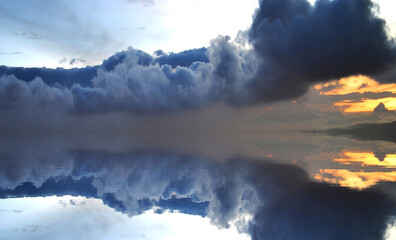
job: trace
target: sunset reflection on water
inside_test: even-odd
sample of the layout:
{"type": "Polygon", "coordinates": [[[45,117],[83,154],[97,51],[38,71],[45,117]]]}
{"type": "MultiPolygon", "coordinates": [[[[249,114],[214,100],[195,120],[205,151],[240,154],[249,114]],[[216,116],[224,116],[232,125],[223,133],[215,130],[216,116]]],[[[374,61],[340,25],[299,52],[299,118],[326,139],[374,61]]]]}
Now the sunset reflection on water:
{"type": "Polygon", "coordinates": [[[333,160],[341,165],[336,169],[319,169],[319,173],[315,174],[314,177],[317,180],[324,181],[346,187],[361,189],[370,187],[380,182],[396,182],[396,154],[378,154],[371,152],[365,152],[343,151],[338,158],[333,160]]]}

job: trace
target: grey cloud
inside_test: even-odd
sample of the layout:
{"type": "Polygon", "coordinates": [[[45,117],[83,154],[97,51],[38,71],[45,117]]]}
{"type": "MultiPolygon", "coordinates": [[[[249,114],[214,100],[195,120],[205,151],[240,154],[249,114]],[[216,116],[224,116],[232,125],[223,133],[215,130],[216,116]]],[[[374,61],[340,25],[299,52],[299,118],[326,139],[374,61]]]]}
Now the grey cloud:
{"type": "Polygon", "coordinates": [[[39,109],[58,111],[64,111],[72,106],[72,95],[70,90],[56,87],[51,87],[44,83],[39,77],[30,82],[24,82],[19,80],[13,75],[0,76],[0,110],[24,110],[33,111],[39,109]]]}
{"type": "Polygon", "coordinates": [[[21,35],[29,39],[31,39],[36,40],[41,38],[34,32],[22,32],[21,35]]]}
{"type": "Polygon", "coordinates": [[[169,112],[187,109],[193,109],[207,105],[212,102],[214,84],[211,80],[212,76],[212,64],[196,63],[189,68],[181,67],[174,69],[167,65],[160,67],[156,65],[145,66],[139,64],[139,56],[133,51],[129,52],[124,61],[116,65],[113,71],[98,70],[97,76],[92,80],[93,84],[93,88],[84,88],[77,85],[73,86],[71,90],[74,97],[74,108],[77,113],[92,113],[118,111],[129,111],[139,113],[154,113],[169,112]]]}
{"type": "MultiPolygon", "coordinates": [[[[85,63],[85,59],[79,58],[73,58],[69,61],[69,65],[73,65],[79,62],[81,63],[85,63]]],[[[58,63],[61,64],[65,63],[69,60],[65,57],[61,58],[63,59],[58,60],[58,63]]]]}
{"type": "Polygon", "coordinates": [[[138,3],[145,4],[143,5],[147,7],[153,5],[155,1],[153,0],[125,0],[128,2],[134,4],[134,3],[138,3]]]}
{"type": "Polygon", "coordinates": [[[388,69],[389,70],[377,74],[373,76],[377,81],[385,83],[394,83],[396,80],[396,67],[395,67],[388,69]]]}
{"type": "Polygon", "coordinates": [[[83,63],[85,63],[85,59],[79,58],[73,58],[72,60],[71,58],[69,65],[72,65],[78,62],[83,63]]]}
{"type": "Polygon", "coordinates": [[[205,48],[201,48],[199,49],[194,49],[183,51],[178,53],[174,53],[172,52],[168,54],[166,53],[162,50],[158,50],[154,52],[154,56],[158,57],[154,60],[154,63],[158,63],[161,66],[166,64],[172,66],[172,68],[176,68],[178,66],[185,67],[189,67],[195,62],[202,62],[206,63],[210,61],[206,55],[207,49],[205,48]]]}
{"type": "Polygon", "coordinates": [[[64,56],[63,58],[58,60],[58,63],[61,64],[65,63],[67,60],[66,56],[65,58],[64,56]]]}
{"type": "Polygon", "coordinates": [[[17,51],[15,52],[0,52],[0,55],[19,55],[24,53],[22,52],[17,51]]]}
{"type": "Polygon", "coordinates": [[[378,99],[392,97],[396,97],[396,94],[391,92],[383,91],[385,92],[371,92],[357,93],[353,93],[338,95],[330,95],[324,96],[324,98],[330,100],[334,101],[349,100],[353,100],[362,101],[362,99],[378,99]]]}

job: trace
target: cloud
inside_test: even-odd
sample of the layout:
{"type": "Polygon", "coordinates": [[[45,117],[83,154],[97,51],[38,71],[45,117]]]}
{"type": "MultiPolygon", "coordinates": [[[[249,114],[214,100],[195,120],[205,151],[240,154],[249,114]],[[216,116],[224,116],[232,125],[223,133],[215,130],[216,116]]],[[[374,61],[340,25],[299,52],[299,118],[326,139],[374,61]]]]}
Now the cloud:
{"type": "Polygon", "coordinates": [[[36,40],[37,40],[41,38],[34,32],[22,32],[21,35],[29,39],[36,40]]]}
{"type": "Polygon", "coordinates": [[[139,64],[137,65],[147,66],[151,65],[154,59],[151,55],[140,50],[136,50],[132,48],[130,48],[126,51],[122,51],[115,54],[108,58],[103,61],[102,66],[106,71],[113,71],[116,66],[126,61],[127,57],[129,58],[127,59],[134,59],[135,63],[139,64]]]}
{"type": "MultiPolygon", "coordinates": [[[[78,84],[81,86],[92,86],[92,79],[96,74],[98,67],[96,66],[88,66],[84,68],[78,68],[68,69],[58,68],[54,69],[48,68],[32,68],[14,67],[0,66],[0,76],[9,75],[14,75],[17,79],[17,81],[25,82],[29,82],[38,77],[42,79],[47,86],[51,87],[57,85],[66,87],[71,88],[74,84],[78,84]]],[[[59,60],[63,62],[63,59],[59,60]]]]}
{"type": "Polygon", "coordinates": [[[331,1],[325,0],[317,1],[313,7],[305,0],[294,1],[290,0],[273,1],[261,0],[259,8],[256,12],[252,26],[249,33],[250,39],[256,52],[261,56],[262,62],[252,86],[256,86],[253,101],[267,100],[268,101],[292,98],[300,96],[305,93],[311,83],[343,77],[355,74],[374,74],[384,71],[394,65],[396,56],[394,42],[387,37],[385,29],[385,21],[376,17],[372,11],[373,3],[369,0],[339,0],[331,1]]]}
{"type": "Polygon", "coordinates": [[[78,113],[97,113],[117,111],[123,111],[139,113],[156,113],[177,111],[185,109],[194,109],[207,105],[211,103],[212,83],[210,78],[211,70],[211,66],[207,64],[197,63],[190,68],[179,67],[172,69],[168,64],[161,67],[155,65],[145,66],[139,64],[139,57],[132,52],[127,57],[126,61],[117,65],[113,71],[98,70],[97,76],[92,80],[93,84],[93,88],[86,88],[75,85],[71,88],[74,98],[74,110],[78,113]]]}
{"type": "MultiPolygon", "coordinates": [[[[59,69],[33,69],[3,68],[0,72],[14,75],[22,80],[30,79],[39,76],[52,87],[56,83],[69,87],[73,97],[73,104],[68,112],[76,114],[85,114],[119,112],[131,112],[137,114],[157,114],[197,109],[223,102],[232,106],[243,106],[297,98],[305,94],[313,83],[326,81],[355,74],[373,75],[382,73],[395,66],[396,50],[393,40],[387,37],[385,21],[377,17],[373,11],[373,3],[369,0],[318,0],[313,7],[305,0],[283,0],[279,1],[261,0],[259,9],[256,11],[250,31],[240,34],[240,38],[247,37],[253,48],[244,48],[242,39],[235,41],[226,36],[220,36],[213,40],[208,48],[194,49],[176,53],[166,54],[160,51],[155,52],[154,56],[132,48],[115,54],[97,66],[69,70],[59,69]]],[[[72,59],[70,65],[80,60],[72,59]]]]}
{"type": "MultiPolygon", "coordinates": [[[[77,63],[77,62],[84,63],[85,63],[85,59],[79,58],[74,58],[69,61],[69,65],[73,65],[77,63]]],[[[63,59],[58,60],[58,63],[61,64],[65,63],[69,60],[65,57],[61,58],[63,59]]]]}
{"type": "Polygon", "coordinates": [[[16,51],[18,52],[0,52],[0,55],[19,55],[24,53],[22,52],[16,51]]]}
{"type": "Polygon", "coordinates": [[[83,63],[85,62],[85,59],[79,58],[73,58],[72,60],[71,58],[69,65],[72,65],[78,62],[83,63]]]}
{"type": "Polygon", "coordinates": [[[65,58],[64,56],[63,58],[58,60],[58,63],[61,64],[65,63],[67,60],[66,56],[65,58]]]}
{"type": "Polygon", "coordinates": [[[133,3],[131,4],[136,3],[140,3],[145,4],[143,5],[147,7],[153,5],[155,1],[153,0],[125,0],[129,3],[133,3]]]}
{"type": "Polygon", "coordinates": [[[201,48],[199,49],[195,49],[183,51],[179,53],[172,53],[174,52],[167,54],[162,51],[163,50],[158,50],[154,53],[159,57],[155,59],[154,63],[158,63],[161,66],[165,64],[169,65],[173,68],[176,68],[178,66],[185,67],[189,67],[195,62],[202,62],[206,63],[210,61],[206,55],[207,48],[201,48]]]}
{"type": "Polygon", "coordinates": [[[382,72],[379,73],[374,76],[377,81],[385,83],[394,83],[396,78],[396,67],[393,67],[386,71],[382,72]]]}
{"type": "Polygon", "coordinates": [[[18,80],[15,76],[9,75],[0,77],[0,110],[11,110],[18,109],[33,110],[37,107],[48,110],[58,110],[71,108],[72,103],[72,93],[67,89],[47,86],[40,78],[36,78],[29,82],[25,82],[18,80]]]}

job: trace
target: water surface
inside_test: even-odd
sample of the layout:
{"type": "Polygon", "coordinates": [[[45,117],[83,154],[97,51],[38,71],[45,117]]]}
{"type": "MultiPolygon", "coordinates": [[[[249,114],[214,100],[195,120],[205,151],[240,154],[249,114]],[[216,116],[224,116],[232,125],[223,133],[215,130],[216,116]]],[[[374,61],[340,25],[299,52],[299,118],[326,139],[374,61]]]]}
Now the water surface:
{"type": "Polygon", "coordinates": [[[0,228],[0,239],[36,239],[46,236],[50,239],[261,239],[392,239],[395,211],[396,152],[394,143],[382,141],[361,141],[350,138],[296,132],[264,132],[242,132],[219,135],[213,134],[181,135],[136,136],[124,133],[64,133],[28,134],[24,133],[2,134],[0,140],[0,219],[3,224],[0,228]]]}

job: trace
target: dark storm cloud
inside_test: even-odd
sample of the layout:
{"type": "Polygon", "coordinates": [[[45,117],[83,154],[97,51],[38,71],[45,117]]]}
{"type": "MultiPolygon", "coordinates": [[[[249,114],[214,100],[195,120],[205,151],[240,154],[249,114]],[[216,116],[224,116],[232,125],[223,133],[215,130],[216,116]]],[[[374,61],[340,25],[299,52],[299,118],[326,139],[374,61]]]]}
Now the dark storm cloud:
{"type": "Polygon", "coordinates": [[[373,76],[377,81],[384,83],[394,83],[396,80],[396,67],[392,68],[387,71],[379,73],[373,76]]]}
{"type": "MultiPolygon", "coordinates": [[[[162,209],[180,210],[185,213],[208,216],[213,223],[220,227],[226,227],[231,223],[235,223],[240,230],[250,233],[252,239],[346,239],[382,239],[391,217],[395,215],[395,200],[378,188],[359,191],[311,181],[307,173],[299,167],[249,159],[230,159],[224,162],[218,162],[198,156],[160,151],[140,151],[124,153],[98,151],[76,150],[68,154],[69,160],[62,162],[73,168],[64,173],[57,171],[52,174],[44,173],[47,178],[42,184],[32,185],[21,180],[21,184],[12,189],[4,185],[7,181],[2,181],[0,196],[38,196],[55,194],[60,196],[67,194],[101,198],[109,206],[133,216],[141,213],[156,206],[162,209]],[[244,215],[250,215],[253,219],[244,221],[239,218],[244,215]]],[[[45,167],[39,159],[28,164],[38,164],[40,168],[45,167]]],[[[58,165],[57,169],[61,169],[63,165],[58,165]]],[[[6,174],[7,169],[2,168],[6,174]]],[[[7,174],[2,177],[7,179],[7,174]]]]}
{"type": "Polygon", "coordinates": [[[389,65],[395,61],[395,50],[393,41],[389,40],[385,30],[385,21],[376,17],[373,13],[373,3],[369,0],[336,0],[332,1],[324,0],[317,1],[312,8],[306,0],[283,0],[279,1],[261,0],[259,9],[256,13],[250,34],[250,38],[256,50],[265,59],[276,65],[287,67],[297,74],[302,74],[310,80],[325,80],[331,78],[337,78],[357,73],[370,74],[386,69],[389,65]]]}
{"type": "Polygon", "coordinates": [[[249,33],[250,39],[257,53],[261,56],[262,62],[257,75],[251,85],[256,87],[252,101],[286,99],[300,96],[305,93],[310,83],[332,79],[357,74],[375,74],[383,71],[394,65],[396,57],[394,44],[393,40],[389,40],[385,30],[385,21],[376,17],[373,13],[373,3],[369,0],[336,0],[332,1],[324,0],[317,1],[313,7],[306,0],[282,0],[278,1],[262,0],[259,8],[256,12],[252,26],[249,33]]]}
{"type": "Polygon", "coordinates": [[[234,106],[248,105],[300,97],[305,93],[312,83],[358,74],[377,75],[395,66],[396,50],[393,40],[389,39],[385,30],[385,21],[377,17],[373,11],[373,3],[369,0],[318,0],[313,7],[305,0],[261,0],[259,9],[255,13],[250,31],[240,34],[241,38],[246,37],[254,47],[247,50],[239,45],[245,41],[231,41],[229,37],[220,36],[211,41],[210,47],[166,54],[162,51],[156,51],[153,56],[142,51],[131,49],[117,53],[104,61],[102,65],[77,69],[30,69],[1,67],[0,74],[13,74],[22,80],[29,81],[38,75],[52,88],[56,83],[70,88],[73,98],[73,105],[67,111],[76,114],[119,112],[131,112],[139,114],[152,114],[194,109],[200,108],[221,102],[234,106]]]}

